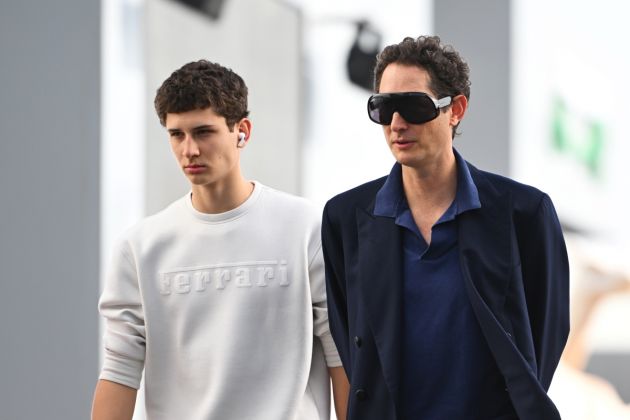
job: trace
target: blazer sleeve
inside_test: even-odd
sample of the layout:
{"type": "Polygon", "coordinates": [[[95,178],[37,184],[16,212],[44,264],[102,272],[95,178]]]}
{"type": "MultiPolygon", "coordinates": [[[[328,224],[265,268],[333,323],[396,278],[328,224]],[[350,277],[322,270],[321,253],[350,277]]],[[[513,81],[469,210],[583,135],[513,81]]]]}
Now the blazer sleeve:
{"type": "Polygon", "coordinates": [[[566,247],[558,218],[551,199],[544,194],[536,210],[522,229],[520,248],[524,287],[531,326],[537,365],[537,376],[544,389],[548,390],[554,373],[567,340],[569,329],[569,268],[566,247]]]}
{"type": "Polygon", "coordinates": [[[343,246],[341,235],[338,226],[331,220],[330,207],[330,202],[324,208],[322,223],[322,246],[325,268],[326,291],[328,307],[328,314],[331,333],[340,356],[342,363],[348,375],[349,359],[349,338],[345,278],[343,246]]]}

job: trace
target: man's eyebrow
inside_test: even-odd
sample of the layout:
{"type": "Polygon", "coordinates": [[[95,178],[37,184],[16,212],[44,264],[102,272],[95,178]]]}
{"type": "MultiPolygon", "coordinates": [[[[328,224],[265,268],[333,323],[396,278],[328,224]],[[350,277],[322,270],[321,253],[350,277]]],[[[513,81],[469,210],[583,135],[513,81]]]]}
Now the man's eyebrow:
{"type": "MultiPolygon", "coordinates": [[[[204,124],[202,125],[197,126],[193,128],[192,127],[192,131],[196,131],[204,129],[211,129],[215,127],[215,125],[211,124],[204,124]]],[[[170,133],[175,133],[183,131],[182,129],[178,128],[170,128],[166,130],[170,133]]]]}
{"type": "Polygon", "coordinates": [[[193,128],[193,131],[195,131],[203,129],[209,129],[214,128],[214,125],[210,124],[205,124],[193,128]]]}

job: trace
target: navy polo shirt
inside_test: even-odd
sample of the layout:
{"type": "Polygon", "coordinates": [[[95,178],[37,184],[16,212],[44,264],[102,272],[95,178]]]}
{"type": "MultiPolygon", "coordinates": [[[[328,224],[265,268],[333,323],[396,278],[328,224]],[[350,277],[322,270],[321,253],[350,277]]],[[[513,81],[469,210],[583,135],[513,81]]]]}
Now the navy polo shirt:
{"type": "Polygon", "coordinates": [[[455,198],[450,206],[434,225],[430,244],[426,243],[414,221],[406,200],[402,184],[402,167],[396,163],[385,183],[376,196],[374,215],[395,218],[395,223],[403,229],[403,320],[401,389],[399,418],[431,420],[446,419],[489,419],[513,413],[503,379],[489,350],[466,294],[459,259],[457,235],[457,215],[482,207],[477,190],[464,159],[454,150],[457,168],[457,185],[455,198]]]}

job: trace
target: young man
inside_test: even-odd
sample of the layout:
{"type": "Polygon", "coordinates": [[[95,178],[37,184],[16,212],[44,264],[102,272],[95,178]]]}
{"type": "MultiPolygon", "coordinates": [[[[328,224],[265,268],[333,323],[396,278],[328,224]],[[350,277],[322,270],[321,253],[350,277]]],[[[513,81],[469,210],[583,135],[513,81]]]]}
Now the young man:
{"type": "Polygon", "coordinates": [[[375,94],[367,101],[370,120],[382,125],[386,141],[396,161],[389,175],[333,197],[326,205],[322,229],[331,330],[351,384],[348,418],[353,420],[422,419],[559,419],[558,412],[546,393],[568,335],[568,264],[564,240],[550,197],[535,188],[478,169],[466,162],[452,146],[453,138],[467,108],[470,89],[468,66],[452,47],[441,45],[439,37],[419,37],[386,47],[378,57],[375,72],[375,94]]]}
{"type": "Polygon", "coordinates": [[[106,319],[105,360],[94,397],[93,419],[131,419],[143,369],[145,374],[146,408],[148,420],[264,419],[273,420],[329,419],[330,414],[329,383],[332,376],[337,410],[344,413],[348,388],[328,326],[318,213],[307,201],[244,179],[238,162],[253,129],[247,111],[247,87],[241,78],[231,70],[204,60],[190,63],[173,73],[156,92],[155,105],[160,121],[168,131],[173,154],[191,184],[191,191],[156,215],[147,218],[126,233],[116,249],[98,308],[106,319]]]}

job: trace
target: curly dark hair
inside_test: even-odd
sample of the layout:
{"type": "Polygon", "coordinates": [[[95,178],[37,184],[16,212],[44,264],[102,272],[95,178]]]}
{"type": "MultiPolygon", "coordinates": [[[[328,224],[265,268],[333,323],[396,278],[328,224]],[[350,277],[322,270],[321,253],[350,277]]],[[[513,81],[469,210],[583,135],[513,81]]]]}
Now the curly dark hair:
{"type": "Polygon", "coordinates": [[[205,109],[210,107],[217,114],[224,117],[231,132],[235,123],[249,115],[248,107],[248,89],[242,78],[230,69],[206,60],[201,60],[188,63],[172,73],[170,77],[166,79],[157,91],[154,102],[155,108],[161,124],[165,126],[167,113],[180,113],[198,109],[205,109]]]}
{"type": "MultiPolygon", "coordinates": [[[[374,71],[374,89],[378,94],[383,73],[388,65],[394,63],[416,66],[425,69],[429,75],[429,88],[439,97],[463,95],[468,99],[470,98],[469,66],[452,46],[442,44],[439,36],[421,36],[416,39],[409,37],[404,38],[400,43],[387,46],[377,57],[377,61],[374,71]]],[[[453,136],[456,135],[457,125],[453,129],[453,136]]]]}

